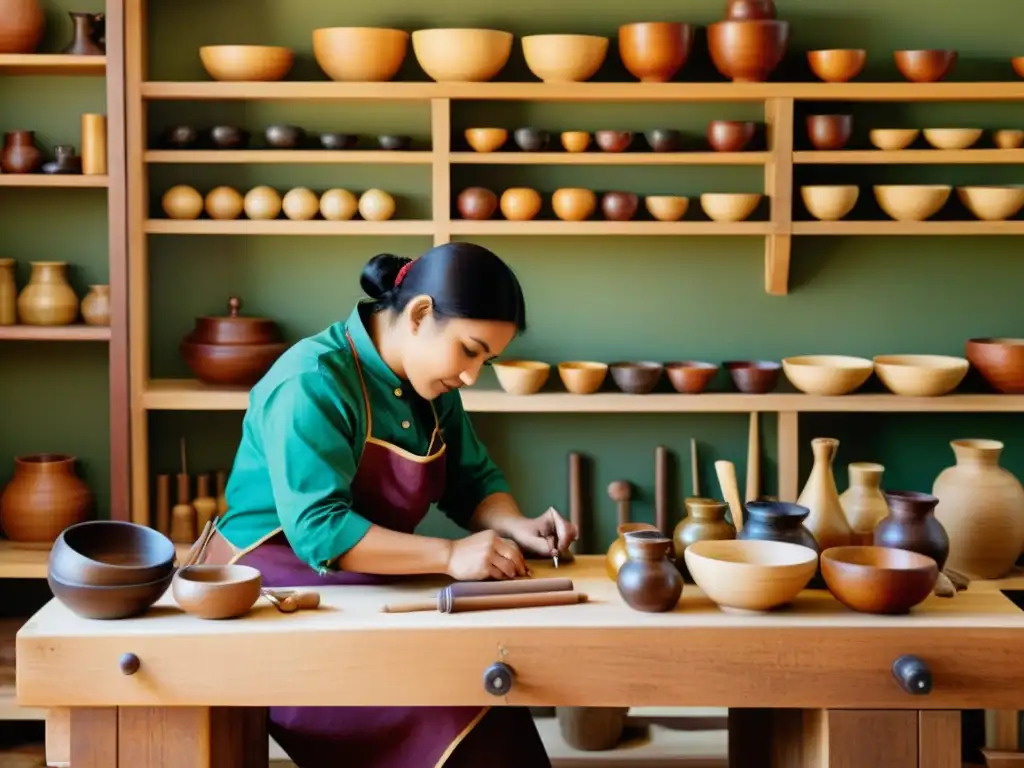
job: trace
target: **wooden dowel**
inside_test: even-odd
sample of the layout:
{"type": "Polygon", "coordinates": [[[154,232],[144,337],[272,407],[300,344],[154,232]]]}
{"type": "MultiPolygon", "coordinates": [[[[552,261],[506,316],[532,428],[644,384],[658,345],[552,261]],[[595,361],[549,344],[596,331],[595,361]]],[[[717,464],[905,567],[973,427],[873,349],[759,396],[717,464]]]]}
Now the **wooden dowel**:
{"type": "MultiPolygon", "coordinates": [[[[571,522],[576,528],[578,537],[582,535],[582,473],[581,469],[582,459],[581,454],[571,451],[568,456],[569,513],[571,522]]],[[[570,547],[570,551],[576,553],[579,548],[577,539],[570,547]]]]}
{"type": "Polygon", "coordinates": [[[572,591],[478,595],[452,595],[449,587],[439,592],[436,599],[384,605],[382,609],[383,613],[400,613],[430,611],[435,610],[442,613],[451,613],[486,610],[569,605],[586,602],[588,597],[584,594],[572,591]]]}
{"type": "Polygon", "coordinates": [[[663,445],[655,448],[655,508],[656,526],[663,534],[670,535],[668,516],[668,451],[663,445]]]}
{"type": "Polygon", "coordinates": [[[546,592],[572,591],[574,587],[573,581],[568,578],[544,578],[540,579],[518,579],[507,581],[456,582],[447,587],[453,596],[474,596],[504,594],[522,594],[546,592]]]}

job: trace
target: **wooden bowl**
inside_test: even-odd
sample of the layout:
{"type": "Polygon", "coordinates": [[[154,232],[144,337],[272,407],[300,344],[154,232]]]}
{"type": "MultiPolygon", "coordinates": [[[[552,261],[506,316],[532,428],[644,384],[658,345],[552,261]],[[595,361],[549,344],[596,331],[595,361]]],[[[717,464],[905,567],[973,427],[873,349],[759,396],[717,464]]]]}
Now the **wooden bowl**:
{"type": "Polygon", "coordinates": [[[848,82],[862,72],[866,63],[866,51],[862,49],[830,49],[824,50],[809,51],[807,55],[809,66],[813,73],[821,80],[827,82],[848,82]]]}
{"type": "Polygon", "coordinates": [[[639,205],[639,197],[636,193],[619,191],[611,191],[603,194],[601,198],[600,205],[604,219],[612,221],[630,221],[635,215],[639,205]]]}
{"type": "Polygon", "coordinates": [[[676,391],[683,394],[698,394],[704,391],[718,372],[719,366],[712,363],[700,361],[674,361],[665,364],[665,369],[671,384],[676,391]]]}
{"type": "Polygon", "coordinates": [[[782,366],[788,380],[799,390],[807,394],[825,396],[839,396],[851,393],[864,384],[871,375],[874,369],[873,361],[864,358],[836,355],[808,355],[789,357],[782,359],[782,366]]]}
{"type": "Polygon", "coordinates": [[[744,150],[755,134],[756,128],[756,123],[749,121],[714,120],[709,123],[706,134],[708,144],[714,151],[723,152],[738,152],[744,150]]]}
{"type": "Polygon", "coordinates": [[[335,81],[379,82],[392,80],[398,73],[407,55],[410,36],[406,30],[378,27],[333,27],[313,29],[313,51],[316,62],[328,77],[335,81]]]}
{"type": "Polygon", "coordinates": [[[469,128],[464,131],[464,137],[471,148],[475,151],[484,153],[496,151],[502,147],[506,142],[508,138],[508,130],[501,128],[469,128]]]}
{"type": "Polygon", "coordinates": [[[852,132],[853,122],[852,115],[811,115],[806,118],[806,125],[809,139],[814,148],[821,151],[834,151],[843,149],[849,141],[852,132]]]}
{"type": "Polygon", "coordinates": [[[608,371],[608,364],[600,362],[578,361],[566,361],[558,364],[558,372],[563,384],[570,393],[584,395],[596,393],[605,381],[608,371]]]}
{"type": "Polygon", "coordinates": [[[503,390],[514,395],[528,395],[537,393],[546,382],[549,376],[551,366],[547,363],[538,361],[518,360],[508,360],[492,364],[499,383],[503,390]]]}
{"type": "Polygon", "coordinates": [[[782,60],[789,42],[790,27],[788,22],[772,19],[759,20],[723,21],[710,24],[707,29],[708,46],[712,61],[719,73],[735,82],[764,82],[782,60]]]}
{"type": "Polygon", "coordinates": [[[872,546],[843,546],[830,548],[822,552],[820,559],[822,576],[828,588],[837,599],[850,609],[860,612],[879,614],[904,614],[925,600],[933,591],[939,572],[935,559],[905,550],[872,546]]]}
{"type": "Polygon", "coordinates": [[[897,69],[908,80],[912,82],[936,82],[941,80],[953,70],[957,60],[957,52],[950,50],[904,50],[894,52],[894,58],[897,69]]]}
{"type": "Polygon", "coordinates": [[[962,381],[968,372],[969,364],[968,359],[952,356],[910,354],[912,355],[881,355],[874,357],[876,375],[889,390],[898,395],[921,397],[943,396],[953,391],[962,381]]]}
{"type": "Polygon", "coordinates": [[[689,206],[689,198],[678,196],[646,196],[644,205],[652,217],[659,221],[678,221],[685,215],[689,206]]]}
{"type": "Polygon", "coordinates": [[[801,197],[805,206],[810,214],[817,219],[825,221],[834,221],[842,219],[852,211],[859,197],[859,187],[855,185],[810,185],[800,187],[801,197]]]}
{"type": "Polygon", "coordinates": [[[595,75],[605,61],[609,45],[609,37],[580,34],[537,34],[522,37],[522,48],[526,65],[534,75],[544,82],[585,82],[595,75]]]}
{"type": "Polygon", "coordinates": [[[172,581],[172,593],[175,600],[184,611],[199,618],[213,620],[235,618],[246,614],[260,597],[262,582],[260,571],[253,567],[242,565],[194,565],[179,570],[172,581]]]}
{"type": "Polygon", "coordinates": [[[252,386],[257,383],[289,346],[287,343],[231,345],[227,344],[209,344],[188,341],[186,336],[179,346],[179,351],[185,363],[201,381],[212,384],[235,386],[252,386]]]}
{"type": "Polygon", "coordinates": [[[896,151],[905,149],[911,145],[921,133],[920,129],[874,129],[869,132],[869,140],[872,145],[884,151],[896,151]]]}
{"type": "Polygon", "coordinates": [[[49,556],[49,571],[64,583],[88,586],[130,586],[155,582],[171,573],[176,553],[172,541],[155,529],[125,521],[109,520],[92,520],[69,526],[55,540],[49,556]]]}
{"type": "Polygon", "coordinates": [[[717,222],[737,222],[745,220],[756,210],[763,196],[761,193],[705,193],[700,196],[701,207],[709,218],[717,222]]]}
{"type": "Polygon", "coordinates": [[[512,221],[521,221],[532,220],[541,211],[542,201],[540,194],[534,189],[523,187],[515,187],[504,190],[499,201],[499,208],[506,219],[512,221]]]}
{"type": "Polygon", "coordinates": [[[875,185],[873,188],[875,197],[881,209],[893,219],[899,221],[924,221],[934,215],[945,205],[953,188],[948,185],[875,185]]]}
{"type": "Polygon", "coordinates": [[[585,152],[589,147],[591,140],[591,136],[589,132],[583,131],[567,131],[560,134],[560,140],[563,147],[567,152],[574,153],[585,152]]]}
{"type": "Polygon", "coordinates": [[[491,218],[498,208],[498,196],[492,191],[483,187],[470,187],[461,191],[456,200],[456,207],[461,217],[468,220],[487,220],[491,218]]]}
{"type": "Polygon", "coordinates": [[[1012,186],[965,186],[957,188],[957,193],[960,200],[978,219],[988,221],[998,221],[1005,220],[1014,216],[1024,207],[1024,187],[1012,186]]]}
{"type": "Polygon", "coordinates": [[[1024,57],[1012,57],[1011,60],[1011,65],[1017,75],[1024,78],[1024,57]]]}
{"type": "Polygon", "coordinates": [[[529,152],[538,152],[544,150],[548,145],[550,141],[550,133],[542,129],[527,126],[515,129],[513,136],[514,142],[522,151],[529,152]]]}
{"type": "Polygon", "coordinates": [[[925,140],[936,149],[949,150],[961,150],[969,148],[981,138],[984,129],[978,128],[927,128],[922,130],[925,140]]]}
{"type": "Polygon", "coordinates": [[[1024,394],[1024,338],[987,337],[970,339],[966,344],[966,357],[970,363],[996,391],[1006,394],[1024,394]]]}
{"type": "Polygon", "coordinates": [[[513,34],[506,31],[475,28],[439,28],[415,30],[411,37],[414,54],[423,71],[434,80],[440,82],[486,82],[497,76],[508,62],[512,50],[513,34]]]}
{"type": "Polygon", "coordinates": [[[764,394],[774,389],[777,385],[782,369],[781,364],[773,361],[727,361],[722,364],[729,373],[736,389],[747,394],[764,394]]]}
{"type": "Polygon", "coordinates": [[[646,394],[652,391],[660,380],[664,367],[660,362],[616,362],[609,365],[609,369],[613,380],[618,388],[625,393],[639,395],[646,394]]]}
{"type": "Polygon", "coordinates": [[[552,207],[556,217],[564,221],[582,221],[587,219],[594,213],[597,203],[597,197],[593,191],[581,188],[563,188],[555,191],[552,196],[552,207]]]}
{"type": "Polygon", "coordinates": [[[201,61],[208,74],[216,81],[282,81],[292,68],[294,61],[294,52],[289,48],[276,46],[242,45],[201,46],[199,52],[201,61]]]}
{"type": "Polygon", "coordinates": [[[807,585],[816,573],[818,558],[816,551],[800,545],[777,541],[732,539],[698,541],[689,545],[683,553],[685,564],[695,583],[708,598],[718,605],[721,610],[732,613],[766,612],[790,603],[807,585]]]}
{"type": "Polygon", "coordinates": [[[997,148],[1002,149],[1016,149],[1024,146],[1024,130],[1014,129],[1002,129],[993,131],[993,141],[997,148]]]}
{"type": "Polygon", "coordinates": [[[599,130],[595,132],[595,141],[602,150],[608,152],[623,152],[630,146],[633,140],[633,133],[629,131],[599,130]]]}
{"type": "Polygon", "coordinates": [[[123,619],[137,616],[145,612],[165,593],[175,573],[170,570],[165,576],[151,582],[140,584],[102,586],[78,584],[61,579],[53,573],[48,573],[47,582],[54,596],[75,614],[83,618],[109,620],[123,619]]]}
{"type": "Polygon", "coordinates": [[[620,26],[617,35],[619,55],[624,67],[641,82],[668,82],[684,67],[691,52],[694,38],[694,29],[692,25],[676,22],[641,22],[620,26]]]}
{"type": "Polygon", "coordinates": [[[645,140],[653,152],[676,152],[682,147],[683,137],[681,130],[670,128],[656,128],[644,132],[645,140]]]}

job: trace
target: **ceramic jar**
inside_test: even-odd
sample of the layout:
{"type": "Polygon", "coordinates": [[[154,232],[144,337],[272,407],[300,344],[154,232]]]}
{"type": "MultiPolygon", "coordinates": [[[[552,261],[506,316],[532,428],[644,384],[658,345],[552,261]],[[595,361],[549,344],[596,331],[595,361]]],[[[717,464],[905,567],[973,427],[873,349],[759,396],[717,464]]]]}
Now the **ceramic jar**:
{"type": "Polygon", "coordinates": [[[663,612],[672,610],[677,604],[683,591],[683,579],[670,557],[673,547],[673,541],[657,530],[643,530],[626,533],[624,537],[627,556],[627,560],[619,570],[616,582],[620,596],[634,610],[646,612],[663,612]]]}
{"type": "Polygon", "coordinates": [[[0,54],[25,54],[34,53],[42,39],[46,25],[44,12],[38,0],[0,0],[0,54]]]}
{"type": "Polygon", "coordinates": [[[76,457],[59,454],[39,454],[15,458],[15,474],[0,496],[0,528],[8,540],[25,543],[52,543],[66,527],[89,519],[93,509],[93,495],[86,484],[76,475],[76,457]]]}
{"type": "Polygon", "coordinates": [[[866,462],[855,462],[848,465],[849,486],[839,497],[844,515],[852,531],[852,542],[857,545],[870,545],[873,539],[873,532],[877,524],[889,514],[889,507],[880,486],[884,470],[883,465],[866,462]]]}
{"type": "Polygon", "coordinates": [[[685,565],[684,554],[686,548],[697,541],[706,540],[726,540],[736,538],[736,531],[733,525],[724,518],[728,507],[727,503],[708,498],[692,497],[683,501],[688,515],[676,525],[673,535],[674,555],[676,565],[685,579],[689,580],[689,575],[685,565]]]}
{"type": "Polygon", "coordinates": [[[71,324],[77,319],[79,310],[79,301],[67,278],[67,262],[31,262],[30,282],[22,289],[18,299],[18,312],[21,322],[28,325],[45,326],[62,326],[71,324]]]}
{"type": "Polygon", "coordinates": [[[746,514],[742,528],[735,538],[742,540],[762,540],[787,542],[805,546],[820,554],[820,549],[816,540],[804,524],[810,512],[806,507],[791,503],[776,501],[751,501],[744,504],[746,514]]]}
{"type": "Polygon", "coordinates": [[[49,174],[58,174],[65,175],[82,173],[82,158],[77,155],[74,147],[70,145],[58,145],[54,147],[54,160],[42,164],[42,172],[49,174]]]}
{"type": "Polygon", "coordinates": [[[91,285],[88,293],[81,302],[81,313],[85,324],[96,326],[110,326],[110,298],[108,285],[91,285]]]}
{"type": "Polygon", "coordinates": [[[833,462],[838,449],[839,441],[832,438],[814,438],[812,442],[814,464],[806,484],[797,501],[798,505],[805,507],[810,511],[804,524],[814,537],[822,551],[837,546],[846,546],[852,543],[853,533],[843,511],[836,485],[833,470],[833,462]]]}
{"type": "Polygon", "coordinates": [[[14,269],[15,263],[12,258],[0,258],[0,326],[10,326],[17,323],[17,292],[14,269]]]}
{"type": "Polygon", "coordinates": [[[995,440],[964,439],[951,442],[957,464],[943,470],[934,481],[932,493],[939,499],[934,515],[945,529],[950,541],[948,567],[973,579],[996,579],[1006,575],[1013,567],[1024,545],[1024,489],[1015,476],[998,464],[1004,443],[995,440]]]}
{"type": "Polygon", "coordinates": [[[908,550],[930,557],[935,560],[939,569],[943,568],[949,554],[950,542],[946,531],[933,514],[938,499],[933,495],[908,491],[896,491],[885,494],[891,513],[880,522],[874,530],[872,543],[876,546],[908,550]]]}
{"type": "Polygon", "coordinates": [[[34,173],[40,169],[44,161],[43,153],[35,144],[34,132],[22,130],[9,132],[5,134],[3,149],[0,155],[0,172],[12,174],[27,174],[34,173]]]}
{"type": "Polygon", "coordinates": [[[657,531],[656,526],[648,523],[625,523],[620,525],[617,530],[617,537],[610,546],[606,554],[606,572],[612,581],[616,580],[620,569],[627,559],[624,534],[635,531],[657,531]]]}
{"type": "Polygon", "coordinates": [[[101,13],[77,12],[69,12],[73,26],[73,36],[71,41],[62,53],[68,55],[103,55],[106,49],[98,43],[104,39],[105,14],[101,13]]]}

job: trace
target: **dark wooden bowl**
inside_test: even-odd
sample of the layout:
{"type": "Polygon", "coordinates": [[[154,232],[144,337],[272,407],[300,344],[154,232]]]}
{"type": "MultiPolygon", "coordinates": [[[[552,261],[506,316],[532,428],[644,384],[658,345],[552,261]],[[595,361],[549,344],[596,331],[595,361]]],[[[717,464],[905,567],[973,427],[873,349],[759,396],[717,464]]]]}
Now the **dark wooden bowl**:
{"type": "Polygon", "coordinates": [[[207,344],[191,342],[186,339],[179,346],[181,356],[186,364],[200,380],[211,384],[231,386],[252,386],[267,372],[288,347],[288,343],[232,345],[207,344]]]}
{"type": "Polygon", "coordinates": [[[377,137],[378,144],[383,150],[390,151],[401,151],[409,149],[412,143],[412,137],[407,135],[397,135],[385,134],[377,137]]]}
{"type": "Polygon", "coordinates": [[[161,135],[161,143],[165,146],[177,149],[188,149],[193,147],[197,144],[199,137],[199,133],[196,128],[189,126],[175,126],[165,130],[161,135]]]}
{"type": "Polygon", "coordinates": [[[291,125],[272,125],[265,130],[264,137],[268,146],[278,149],[292,149],[299,148],[305,139],[306,135],[305,130],[300,127],[291,125]]]}
{"type": "Polygon", "coordinates": [[[212,127],[209,131],[209,138],[210,142],[215,148],[225,150],[232,150],[243,149],[249,145],[250,139],[250,133],[246,130],[239,127],[226,125],[220,125],[212,127]]]}
{"type": "Polygon", "coordinates": [[[966,341],[966,356],[969,362],[992,387],[999,392],[1007,394],[1024,394],[1024,338],[977,338],[966,341]]]}
{"type": "Polygon", "coordinates": [[[601,199],[601,209],[605,219],[613,221],[630,221],[635,215],[639,205],[639,197],[636,193],[613,191],[604,194],[601,199]]]}
{"type": "Polygon", "coordinates": [[[491,218],[498,208],[498,197],[492,190],[481,187],[470,187],[465,189],[458,195],[456,203],[457,209],[461,217],[468,220],[486,220],[491,218]]]}
{"type": "Polygon", "coordinates": [[[229,314],[225,316],[208,316],[196,318],[194,329],[185,339],[190,342],[227,345],[274,344],[282,341],[282,334],[276,322],[269,318],[241,315],[242,301],[239,297],[230,297],[228,301],[229,314]]]}
{"type": "Polygon", "coordinates": [[[755,134],[756,123],[748,121],[738,121],[714,120],[709,123],[707,130],[707,140],[713,150],[721,152],[736,152],[744,150],[755,134]]]}
{"type": "Polygon", "coordinates": [[[620,390],[629,394],[646,394],[652,391],[659,382],[664,368],[662,364],[657,362],[616,362],[609,365],[609,370],[613,380],[620,390]]]}
{"type": "Polygon", "coordinates": [[[711,24],[707,30],[709,51],[714,65],[719,73],[735,82],[761,82],[766,80],[783,59],[789,42],[790,27],[788,22],[777,20],[749,20],[745,21],[724,21],[711,24]]]}
{"type": "Polygon", "coordinates": [[[603,130],[599,130],[594,133],[596,143],[603,151],[610,152],[623,152],[630,146],[633,140],[633,133],[628,131],[603,130]]]}
{"type": "Polygon", "coordinates": [[[321,148],[327,150],[338,151],[351,149],[358,145],[359,138],[357,134],[330,132],[320,133],[318,138],[321,148]]]}
{"type": "Polygon", "coordinates": [[[48,574],[47,582],[55,597],[74,613],[84,618],[110,620],[122,619],[140,615],[146,611],[167,591],[174,575],[174,570],[160,579],[146,584],[113,586],[94,586],[69,583],[58,578],[53,574],[48,574]]]}
{"type": "Polygon", "coordinates": [[[821,554],[820,565],[825,584],[835,597],[848,608],[860,612],[879,614],[904,614],[923,601],[933,592],[939,571],[936,562],[930,557],[906,550],[869,546],[844,546],[827,549],[821,554]]]}
{"type": "Polygon", "coordinates": [[[64,583],[88,586],[132,586],[157,581],[171,572],[176,552],[171,540],[155,529],[125,521],[107,520],[93,520],[69,526],[56,539],[50,553],[48,570],[64,583]]]}
{"type": "Polygon", "coordinates": [[[530,152],[538,152],[544,150],[548,145],[550,141],[550,134],[548,131],[531,127],[522,127],[515,130],[513,136],[514,143],[523,151],[530,152]]]}
{"type": "Polygon", "coordinates": [[[852,115],[811,115],[806,118],[807,131],[810,142],[817,150],[826,151],[842,150],[849,141],[852,132],[853,122],[852,115]]]}
{"type": "Polygon", "coordinates": [[[674,152],[679,150],[682,144],[682,132],[676,129],[653,129],[645,132],[645,139],[653,151],[658,152],[674,152]]]}
{"type": "Polygon", "coordinates": [[[894,52],[894,58],[897,69],[908,80],[912,82],[936,82],[941,80],[951,72],[955,66],[957,59],[957,52],[950,50],[906,50],[894,52]]]}
{"type": "Polygon", "coordinates": [[[773,361],[728,361],[723,364],[729,373],[734,385],[739,391],[750,394],[764,394],[773,390],[777,385],[781,371],[781,364],[773,361]]]}
{"type": "Polygon", "coordinates": [[[665,369],[671,384],[677,392],[685,394],[698,394],[704,391],[715,376],[719,370],[719,366],[713,363],[698,361],[673,361],[665,364],[665,369]]]}

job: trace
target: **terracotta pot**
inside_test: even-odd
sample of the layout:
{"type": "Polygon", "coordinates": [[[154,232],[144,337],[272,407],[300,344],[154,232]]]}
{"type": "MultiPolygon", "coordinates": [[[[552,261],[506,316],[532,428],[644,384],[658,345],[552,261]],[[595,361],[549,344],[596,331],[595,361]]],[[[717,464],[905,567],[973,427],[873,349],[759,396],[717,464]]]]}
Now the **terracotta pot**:
{"type": "Polygon", "coordinates": [[[36,454],[16,458],[14,476],[0,497],[0,528],[10,541],[29,543],[52,543],[66,527],[85,521],[92,513],[94,498],[88,487],[75,473],[76,457],[60,454],[36,454]]]}
{"type": "Polygon", "coordinates": [[[674,556],[676,565],[685,579],[691,580],[686,568],[684,555],[686,548],[697,541],[708,540],[727,540],[736,538],[736,528],[724,518],[728,507],[726,503],[707,498],[690,497],[683,501],[688,515],[676,525],[673,534],[674,556]]]}
{"type": "Polygon", "coordinates": [[[894,491],[885,494],[891,513],[878,524],[873,533],[873,546],[909,550],[935,559],[938,569],[942,569],[949,555],[950,542],[946,531],[933,514],[939,499],[932,495],[908,491],[894,491]]]}
{"type": "Polygon", "coordinates": [[[642,82],[668,82],[684,67],[692,49],[694,29],[691,25],[675,22],[643,22],[620,26],[618,32],[618,44],[620,57],[626,69],[642,82]]]}
{"type": "Polygon", "coordinates": [[[596,194],[591,190],[579,188],[563,188],[555,191],[552,196],[552,207],[556,216],[563,221],[583,221],[587,219],[594,213],[596,206],[596,194]]]}
{"type": "Polygon", "coordinates": [[[845,517],[853,533],[853,543],[857,545],[870,545],[873,540],[875,526],[889,514],[889,507],[880,486],[884,468],[880,463],[856,462],[848,465],[849,486],[839,497],[845,517]]]}
{"type": "Polygon", "coordinates": [[[0,157],[0,171],[12,174],[27,174],[34,173],[40,169],[45,159],[41,150],[35,146],[34,131],[20,130],[6,133],[2,153],[0,157]]]}
{"type": "Polygon", "coordinates": [[[601,208],[605,219],[613,221],[629,221],[635,216],[639,203],[639,198],[637,194],[628,192],[607,192],[601,197],[601,208]]]}
{"type": "Polygon", "coordinates": [[[602,751],[612,749],[619,743],[623,732],[629,707],[556,707],[556,715],[562,737],[573,748],[584,751],[602,751]]]}
{"type": "Polygon", "coordinates": [[[1016,477],[998,464],[1004,443],[995,440],[965,439],[951,442],[957,465],[943,470],[935,480],[932,492],[939,500],[934,516],[945,528],[950,540],[948,567],[973,579],[996,579],[1006,575],[1013,567],[1024,546],[1024,489],[1016,477]]]}
{"type": "Polygon", "coordinates": [[[742,528],[735,537],[740,540],[758,540],[787,542],[807,547],[820,554],[821,549],[813,535],[803,524],[810,512],[806,507],[791,503],[774,501],[751,501],[744,504],[746,513],[742,528]]]}
{"type": "Polygon", "coordinates": [[[0,54],[25,54],[34,53],[42,39],[46,25],[45,16],[38,0],[0,0],[0,54]]]}
{"type": "Polygon", "coordinates": [[[620,595],[627,604],[635,610],[646,612],[663,612],[671,610],[676,606],[683,591],[683,579],[670,557],[673,550],[673,541],[659,531],[636,531],[625,534],[627,560],[619,570],[616,583],[620,595]]]}
{"type": "Polygon", "coordinates": [[[15,263],[12,258],[0,258],[0,326],[10,326],[17,323],[17,291],[14,271],[15,263]]]}
{"type": "Polygon", "coordinates": [[[67,280],[67,262],[31,262],[32,269],[29,282],[22,290],[18,299],[18,310],[20,321],[26,325],[49,326],[64,326],[72,323],[77,319],[79,310],[79,300],[67,280]]]}
{"type": "Polygon", "coordinates": [[[674,389],[681,394],[698,394],[704,391],[708,385],[717,374],[719,369],[718,365],[712,363],[700,361],[674,361],[665,364],[666,373],[674,389]]]}
{"type": "Polygon", "coordinates": [[[756,126],[754,122],[742,121],[715,120],[710,122],[707,129],[707,140],[713,150],[721,152],[736,152],[744,150],[755,134],[756,126]]]}
{"type": "Polygon", "coordinates": [[[635,531],[659,531],[654,525],[647,523],[624,523],[617,528],[617,537],[612,543],[606,553],[606,572],[611,580],[616,581],[620,567],[627,561],[624,534],[635,531]]]}
{"type": "Polygon", "coordinates": [[[100,326],[109,326],[111,313],[109,285],[91,285],[88,293],[81,302],[81,313],[84,321],[87,325],[100,326]]]}
{"type": "Polygon", "coordinates": [[[1024,339],[999,337],[969,339],[966,344],[966,356],[969,362],[993,389],[1004,394],[1024,394],[1024,339]]]}
{"type": "Polygon", "coordinates": [[[725,361],[723,365],[729,373],[736,389],[747,394],[763,394],[772,390],[776,387],[781,371],[781,364],[773,361],[725,361]]]}
{"type": "Polygon", "coordinates": [[[459,194],[457,200],[457,208],[461,217],[470,220],[489,220],[498,208],[498,196],[492,191],[482,187],[469,187],[459,194]]]}
{"type": "Polygon", "coordinates": [[[534,219],[541,209],[542,203],[541,197],[537,191],[530,188],[508,188],[502,195],[499,202],[500,209],[505,218],[512,221],[525,221],[534,219]]]}
{"type": "Polygon", "coordinates": [[[809,115],[806,120],[807,131],[810,142],[817,150],[826,151],[833,151],[843,149],[849,141],[852,132],[853,120],[852,115],[809,115]]]}
{"type": "Polygon", "coordinates": [[[796,503],[810,510],[808,517],[804,524],[815,538],[822,550],[837,546],[848,546],[852,544],[853,533],[843,511],[836,485],[833,470],[833,463],[840,442],[832,438],[814,438],[812,442],[814,464],[807,481],[796,503]]]}
{"type": "Polygon", "coordinates": [[[735,82],[765,82],[782,60],[788,45],[790,30],[788,22],[775,20],[757,20],[737,21],[731,20],[710,24],[707,31],[709,51],[714,65],[719,73],[735,82]]]}

